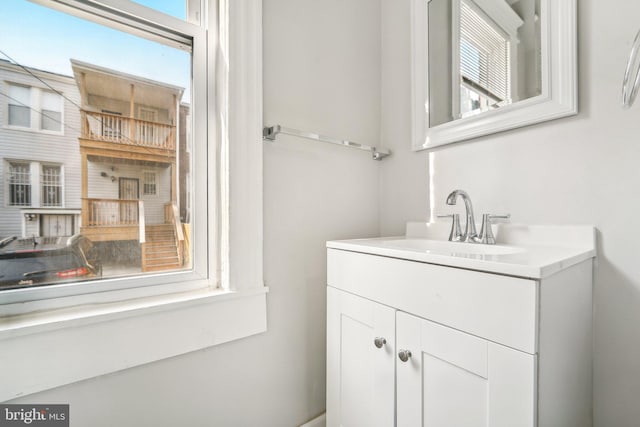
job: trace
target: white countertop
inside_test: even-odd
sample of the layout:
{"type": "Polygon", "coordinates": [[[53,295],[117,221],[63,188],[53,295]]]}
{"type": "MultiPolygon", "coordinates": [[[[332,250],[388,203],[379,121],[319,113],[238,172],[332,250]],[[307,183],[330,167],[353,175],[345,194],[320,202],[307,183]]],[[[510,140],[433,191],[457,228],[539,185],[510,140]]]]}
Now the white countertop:
{"type": "Polygon", "coordinates": [[[327,242],[327,248],[356,252],[487,272],[536,279],[542,279],[595,256],[595,228],[590,226],[532,226],[505,224],[494,226],[497,244],[489,245],[447,242],[448,223],[408,223],[407,228],[407,236],[331,241],[327,242]]]}

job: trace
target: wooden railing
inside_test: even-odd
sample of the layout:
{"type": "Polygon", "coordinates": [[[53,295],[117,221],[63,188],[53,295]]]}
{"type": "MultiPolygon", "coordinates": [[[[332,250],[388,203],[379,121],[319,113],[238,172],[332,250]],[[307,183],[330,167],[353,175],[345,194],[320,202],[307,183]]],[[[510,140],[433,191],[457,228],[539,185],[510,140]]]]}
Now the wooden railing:
{"type": "Polygon", "coordinates": [[[174,234],[176,242],[179,264],[181,266],[183,266],[184,258],[185,243],[185,239],[182,227],[180,220],[179,211],[176,203],[166,203],[165,206],[165,222],[173,225],[174,234]]]}
{"type": "Polygon", "coordinates": [[[92,198],[83,199],[82,216],[82,224],[85,226],[137,226],[139,223],[139,200],[98,199],[92,198]]]}
{"type": "Polygon", "coordinates": [[[101,141],[171,150],[175,150],[176,142],[175,126],[142,120],[106,113],[92,112],[81,109],[82,138],[101,141]]]}

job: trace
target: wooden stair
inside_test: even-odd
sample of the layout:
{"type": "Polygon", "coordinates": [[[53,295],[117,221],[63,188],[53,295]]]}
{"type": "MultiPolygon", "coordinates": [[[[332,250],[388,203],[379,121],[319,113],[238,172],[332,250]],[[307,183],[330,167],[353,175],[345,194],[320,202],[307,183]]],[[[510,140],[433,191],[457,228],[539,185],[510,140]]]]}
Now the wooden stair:
{"type": "Polygon", "coordinates": [[[173,227],[170,223],[160,225],[147,225],[145,229],[145,236],[146,240],[143,264],[143,271],[147,272],[152,271],[156,271],[178,269],[182,267],[179,256],[173,227]]]}

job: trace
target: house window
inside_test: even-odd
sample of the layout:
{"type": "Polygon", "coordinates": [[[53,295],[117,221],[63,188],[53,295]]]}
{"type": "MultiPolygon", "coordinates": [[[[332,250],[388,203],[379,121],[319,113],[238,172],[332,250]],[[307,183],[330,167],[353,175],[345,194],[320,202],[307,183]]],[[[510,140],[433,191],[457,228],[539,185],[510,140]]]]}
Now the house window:
{"type": "Polygon", "coordinates": [[[43,165],[42,168],[41,180],[42,190],[42,206],[47,207],[62,207],[62,191],[61,166],[43,165]]]}
{"type": "Polygon", "coordinates": [[[60,132],[62,129],[62,98],[59,94],[47,91],[41,91],[41,129],[46,130],[60,132]]]}
{"type": "Polygon", "coordinates": [[[141,107],[139,109],[139,118],[142,120],[150,122],[157,122],[158,120],[158,111],[153,109],[141,107]]]}
{"type": "Polygon", "coordinates": [[[137,125],[140,130],[140,137],[147,145],[156,145],[161,142],[156,139],[156,137],[159,133],[159,129],[158,118],[158,111],[153,109],[140,107],[138,117],[140,120],[137,125]]]}
{"type": "MultiPolygon", "coordinates": [[[[129,10],[129,14],[114,14],[83,1],[70,0],[45,6],[24,0],[13,2],[3,10],[0,25],[16,35],[0,52],[10,58],[23,58],[24,64],[0,60],[0,71],[7,82],[0,89],[9,102],[8,126],[0,127],[0,132],[14,132],[13,126],[40,131],[9,140],[15,143],[0,147],[0,157],[10,159],[5,207],[64,208],[80,211],[79,233],[95,245],[91,268],[84,268],[86,274],[60,277],[50,274],[24,281],[6,282],[0,276],[0,290],[25,287],[54,285],[62,281],[90,282],[107,290],[113,290],[115,278],[119,289],[176,282],[176,273],[184,274],[182,282],[208,284],[207,256],[200,252],[198,266],[192,251],[196,228],[181,220],[182,203],[186,204],[182,182],[191,168],[189,163],[179,168],[181,156],[193,135],[183,132],[179,123],[180,105],[200,104],[202,111],[199,120],[206,119],[206,33],[202,27],[157,14],[125,1],[118,1],[118,6],[129,10]],[[93,46],[108,46],[120,55],[112,55],[102,49],[85,49],[87,43],[93,46]],[[136,190],[135,197],[121,188],[125,184],[136,190]],[[83,44],[66,42],[82,36],[83,44]],[[199,72],[194,72],[196,55],[199,59],[199,72]],[[196,96],[192,84],[200,89],[196,96]],[[111,18],[119,22],[110,26],[111,18]],[[25,161],[36,156],[37,161],[25,161]]],[[[20,236],[26,233],[13,208],[13,220],[4,225],[3,234],[20,236]]],[[[194,148],[198,154],[206,154],[207,134],[205,125],[194,148]]],[[[207,167],[201,165],[200,182],[188,188],[206,188],[207,167]]],[[[207,211],[205,197],[200,208],[204,219],[207,211]]],[[[87,286],[77,286],[77,293],[87,293],[87,286]]],[[[198,227],[207,230],[206,218],[198,227]]]]}
{"type": "Polygon", "coordinates": [[[157,195],[157,191],[156,172],[143,172],[143,195],[148,196],[153,196],[157,195]]]}
{"type": "MultiPolygon", "coordinates": [[[[8,192],[9,196],[8,201],[8,206],[35,207],[63,207],[63,186],[62,173],[63,169],[61,165],[43,164],[37,161],[11,161],[7,163],[8,179],[8,192]]],[[[19,230],[13,230],[11,234],[20,234],[19,230]]]]}
{"type": "Polygon", "coordinates": [[[31,184],[30,163],[9,163],[9,206],[31,206],[31,184]]]}
{"type": "Polygon", "coordinates": [[[511,86],[510,63],[510,46],[509,37],[481,10],[474,4],[460,1],[460,43],[459,47],[460,57],[460,111],[462,118],[477,111],[485,111],[506,104],[510,103],[511,86]]]}
{"type": "Polygon", "coordinates": [[[33,130],[38,130],[58,132],[62,132],[63,116],[63,99],[60,94],[44,89],[13,84],[8,84],[8,118],[7,125],[26,128],[33,130]]]}
{"type": "Polygon", "coordinates": [[[31,127],[31,92],[29,87],[26,87],[17,85],[9,84],[8,87],[8,125],[13,126],[25,127],[27,128],[31,127]]]}
{"type": "MultiPolygon", "coordinates": [[[[175,103],[191,100],[193,120],[193,156],[189,156],[191,180],[171,197],[178,200],[187,185],[198,197],[193,199],[191,221],[183,228],[191,237],[187,244],[193,257],[191,270],[85,281],[66,272],[68,279],[84,281],[60,286],[32,286],[0,293],[0,343],[3,349],[3,383],[1,401],[197,350],[266,331],[266,295],[262,274],[262,164],[261,121],[253,108],[262,105],[260,30],[261,2],[188,1],[195,6],[207,6],[204,17],[199,8],[189,9],[203,26],[177,20],[123,0],[68,0],[40,2],[50,8],[113,25],[152,40],[164,40],[179,53],[193,51],[191,79],[185,86],[190,95],[175,103]],[[33,352],[32,348],[51,348],[52,332],[56,338],[53,350],[73,348],[79,341],[87,344],[82,352],[55,351],[56,370],[51,370],[51,361],[33,352]],[[145,337],[145,342],[130,346],[124,358],[118,340],[124,323],[130,336],[145,337]],[[233,103],[219,102],[207,96],[207,81],[211,87],[220,87],[233,103]],[[209,51],[222,60],[214,72],[207,72],[209,51]],[[229,191],[228,181],[243,183],[240,191],[229,191]],[[230,134],[238,150],[226,150],[230,134]],[[228,40],[232,38],[234,54],[230,56],[228,40]],[[232,73],[236,85],[225,85],[232,73]],[[188,327],[175,328],[177,318],[188,327]],[[233,263],[219,261],[226,260],[233,251],[233,263]]],[[[112,61],[104,61],[112,71],[135,60],[143,63],[151,73],[166,70],[152,63],[165,55],[156,52],[148,57],[124,52],[134,44],[111,34],[99,43],[84,39],[99,32],[82,25],[75,38],[83,44],[53,40],[52,34],[73,28],[43,15],[36,2],[9,1],[0,14],[0,28],[16,36],[15,40],[35,40],[36,33],[41,32],[34,54],[81,45],[100,46],[90,51],[112,61]]],[[[154,166],[131,155],[125,159],[104,161],[105,150],[78,153],[57,136],[48,139],[50,163],[56,155],[64,156],[63,181],[68,188],[86,174],[90,183],[102,182],[104,191],[117,191],[119,177],[140,177],[140,171],[154,166]],[[76,165],[67,163],[75,156],[91,157],[92,167],[80,173],[76,165]]],[[[135,140],[137,129],[125,126],[120,142],[106,141],[100,134],[100,109],[81,109],[78,115],[68,114],[71,125],[94,148],[104,147],[106,143],[131,144],[135,140]]],[[[117,92],[130,98],[111,108],[123,107],[123,123],[129,124],[137,102],[130,89],[117,92]]],[[[97,99],[77,91],[66,95],[65,106],[97,99]]],[[[141,150],[163,162],[171,153],[163,147],[145,147],[141,150]]],[[[162,187],[171,175],[184,173],[177,161],[176,169],[157,169],[162,187]]],[[[81,246],[89,261],[102,254],[92,245],[81,246]]],[[[79,198],[77,188],[69,191],[69,204],[89,201],[79,198]]],[[[118,200],[108,214],[118,218],[118,200]]],[[[93,200],[97,202],[108,194],[96,193],[93,200]]],[[[70,58],[57,52],[47,58],[70,58]]],[[[61,59],[45,63],[52,66],[66,62],[61,59]]],[[[72,72],[60,70],[58,76],[70,76],[72,72]]],[[[21,56],[29,47],[18,46],[21,56]]],[[[167,130],[160,141],[175,130],[167,130]]],[[[82,72],[78,72],[77,81],[82,81],[82,72]]],[[[176,55],[168,60],[174,65],[176,55]]]]}

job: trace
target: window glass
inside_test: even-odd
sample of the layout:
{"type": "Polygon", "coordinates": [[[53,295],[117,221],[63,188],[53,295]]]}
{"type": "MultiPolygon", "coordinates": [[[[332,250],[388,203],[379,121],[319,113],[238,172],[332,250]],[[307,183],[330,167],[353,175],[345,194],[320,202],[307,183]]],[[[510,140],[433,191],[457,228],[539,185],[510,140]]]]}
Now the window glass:
{"type": "Polygon", "coordinates": [[[41,91],[41,127],[43,130],[60,131],[62,130],[62,97],[57,93],[46,91],[41,91]]]}
{"type": "Polygon", "coordinates": [[[461,1],[460,6],[460,74],[461,78],[460,107],[462,117],[470,113],[488,110],[511,102],[510,44],[508,36],[484,13],[472,3],[461,1]]]}
{"type": "Polygon", "coordinates": [[[146,195],[156,195],[156,174],[153,172],[144,172],[144,181],[143,194],[146,195]]]}
{"type": "Polygon", "coordinates": [[[47,259],[47,274],[0,279],[0,290],[115,277],[128,277],[191,269],[192,257],[188,243],[192,234],[190,204],[182,192],[191,187],[191,159],[186,152],[191,134],[182,130],[181,117],[191,120],[191,47],[170,42],[163,43],[160,36],[144,37],[110,28],[26,1],[12,1],[4,5],[0,20],[3,35],[0,39],[0,81],[21,83],[0,86],[0,99],[8,104],[10,125],[29,127],[34,131],[18,140],[10,135],[16,129],[0,127],[0,140],[10,143],[0,145],[0,157],[8,184],[8,196],[0,207],[0,238],[11,237],[0,249],[1,268],[20,273],[31,262],[34,270],[47,259]],[[62,255],[81,253],[79,243],[91,248],[91,257],[75,257],[82,262],[70,266],[60,262],[62,255]],[[55,236],[55,241],[44,241],[55,236]],[[17,207],[30,207],[23,211],[17,207]]]}
{"type": "Polygon", "coordinates": [[[31,206],[31,188],[30,165],[27,163],[10,163],[9,172],[9,184],[10,206],[31,206]]]}
{"type": "Polygon", "coordinates": [[[30,107],[31,101],[30,88],[16,85],[8,85],[8,124],[14,126],[29,127],[31,126],[30,113],[30,107]]]}
{"type": "Polygon", "coordinates": [[[61,166],[42,165],[42,176],[41,180],[42,186],[42,205],[46,207],[62,207],[62,191],[61,170],[61,166]]]}

